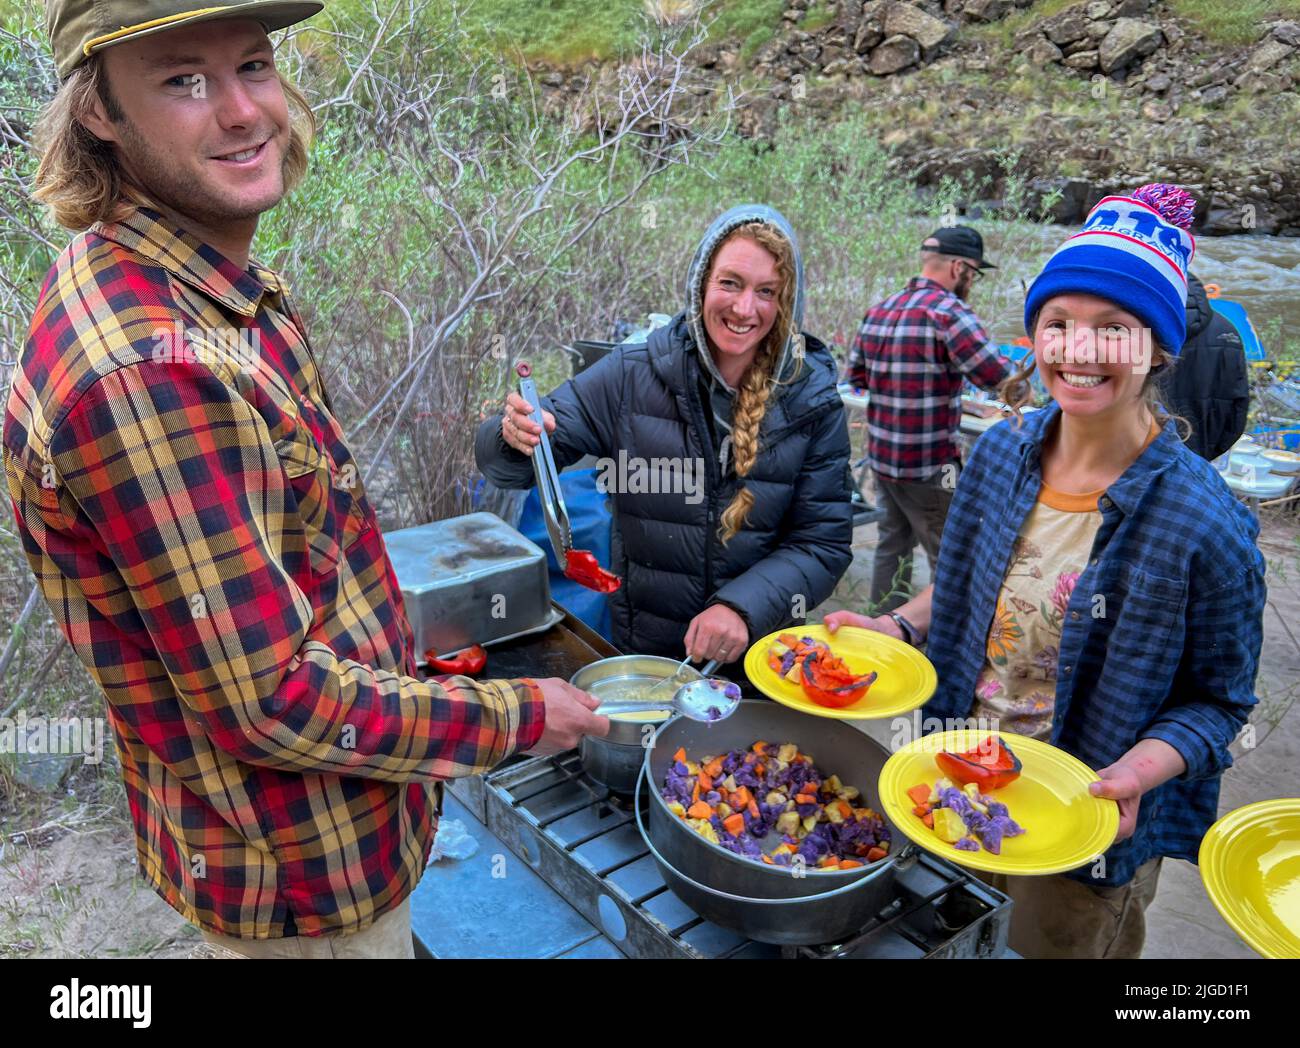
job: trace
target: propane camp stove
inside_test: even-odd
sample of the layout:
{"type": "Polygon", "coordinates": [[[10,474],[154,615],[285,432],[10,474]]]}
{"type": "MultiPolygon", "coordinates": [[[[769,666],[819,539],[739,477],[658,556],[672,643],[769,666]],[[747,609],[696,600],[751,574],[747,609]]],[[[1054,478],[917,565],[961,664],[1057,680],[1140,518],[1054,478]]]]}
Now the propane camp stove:
{"type": "Polygon", "coordinates": [[[777,946],[753,941],[701,918],[668,889],[637,827],[631,797],[617,795],[584,775],[576,750],[553,757],[537,757],[506,765],[480,778],[457,782],[455,794],[500,841],[608,938],[623,955],[635,958],[988,958],[1004,955],[1012,905],[1007,897],[950,863],[922,851],[897,871],[895,897],[857,934],[844,942],[814,946],[777,946]]]}

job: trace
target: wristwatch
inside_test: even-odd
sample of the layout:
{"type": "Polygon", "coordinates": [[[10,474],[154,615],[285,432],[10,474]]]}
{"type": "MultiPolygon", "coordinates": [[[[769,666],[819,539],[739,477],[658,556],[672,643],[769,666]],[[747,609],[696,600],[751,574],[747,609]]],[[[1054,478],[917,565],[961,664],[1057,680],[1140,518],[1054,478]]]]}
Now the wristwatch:
{"type": "Polygon", "coordinates": [[[903,635],[903,639],[910,645],[914,647],[918,645],[919,635],[915,627],[905,618],[897,612],[889,612],[889,617],[896,623],[903,635]]]}

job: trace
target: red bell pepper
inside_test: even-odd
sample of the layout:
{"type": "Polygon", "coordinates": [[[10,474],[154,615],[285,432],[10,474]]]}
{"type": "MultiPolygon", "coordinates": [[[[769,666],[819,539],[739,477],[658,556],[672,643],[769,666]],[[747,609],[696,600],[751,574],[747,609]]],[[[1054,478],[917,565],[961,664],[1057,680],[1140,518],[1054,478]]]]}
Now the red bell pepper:
{"type": "Polygon", "coordinates": [[[487,657],[485,649],[479,645],[475,645],[450,658],[439,658],[435,649],[431,648],[425,652],[425,660],[429,667],[430,673],[469,676],[473,676],[479,673],[485,668],[487,657]]]}
{"type": "Polygon", "coordinates": [[[854,675],[843,661],[828,650],[818,648],[808,653],[802,661],[801,681],[804,692],[816,704],[832,708],[841,708],[853,705],[863,697],[877,678],[875,671],[864,675],[854,675]]]}
{"type": "Polygon", "coordinates": [[[962,785],[973,783],[983,792],[996,790],[1016,780],[1021,774],[1022,762],[1000,738],[992,738],[996,745],[992,749],[985,743],[965,753],[955,754],[945,751],[936,755],[936,763],[943,774],[962,785]]]}
{"type": "Polygon", "coordinates": [[[568,550],[566,554],[565,576],[585,587],[601,593],[612,593],[620,587],[622,579],[600,566],[594,555],[588,550],[568,550]]]}

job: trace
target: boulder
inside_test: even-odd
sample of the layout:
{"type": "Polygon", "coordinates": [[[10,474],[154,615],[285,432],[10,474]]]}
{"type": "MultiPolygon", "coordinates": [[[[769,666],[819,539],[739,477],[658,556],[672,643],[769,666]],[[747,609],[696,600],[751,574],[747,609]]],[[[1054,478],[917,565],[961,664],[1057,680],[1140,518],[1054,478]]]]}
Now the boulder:
{"type": "Polygon", "coordinates": [[[1065,45],[1084,38],[1087,34],[1088,24],[1082,14],[1075,10],[1069,10],[1057,16],[1044,20],[1041,26],[1048,39],[1059,46],[1065,45]]]}
{"type": "Polygon", "coordinates": [[[1172,81],[1168,75],[1162,73],[1151,77],[1145,82],[1146,89],[1154,93],[1162,93],[1170,88],[1172,81]]]}
{"type": "Polygon", "coordinates": [[[1121,18],[1116,21],[1099,46],[1099,57],[1101,70],[1108,74],[1150,54],[1158,48],[1163,38],[1160,26],[1130,18],[1121,18]]]}
{"type": "Polygon", "coordinates": [[[1114,10],[1115,17],[1135,17],[1147,14],[1152,6],[1153,0],[1122,0],[1114,10]]]}
{"type": "Polygon", "coordinates": [[[1090,195],[1093,195],[1093,187],[1087,180],[1064,177],[1034,178],[1026,186],[1027,205],[1036,212],[1054,191],[1060,191],[1060,198],[1048,209],[1045,217],[1054,222],[1066,224],[1077,224],[1086,216],[1090,195]]]}
{"type": "Polygon", "coordinates": [[[892,3],[886,10],[883,29],[887,38],[903,35],[911,38],[919,44],[922,51],[930,53],[950,39],[955,32],[955,27],[942,20],[928,14],[919,8],[902,3],[892,3]]]}
{"type": "Polygon", "coordinates": [[[1061,50],[1053,43],[1045,38],[1040,37],[1026,52],[1026,56],[1031,63],[1039,67],[1055,62],[1061,61],[1063,55],[1061,50]]]}
{"type": "Polygon", "coordinates": [[[921,49],[917,41],[911,37],[899,34],[889,37],[871,51],[868,64],[869,71],[878,76],[888,76],[916,64],[920,59],[921,49]]]}
{"type": "Polygon", "coordinates": [[[1091,20],[1098,20],[1107,18],[1111,13],[1112,4],[1105,0],[1095,0],[1092,2],[1088,3],[1085,9],[1086,17],[1091,20]]]}
{"type": "Polygon", "coordinates": [[[962,13],[969,20],[979,22],[992,22],[1001,19],[1013,9],[1015,5],[1011,0],[966,0],[962,13]]]}
{"type": "Polygon", "coordinates": [[[1163,123],[1172,117],[1173,111],[1169,104],[1159,100],[1151,99],[1142,104],[1141,111],[1142,116],[1148,120],[1155,122],[1163,123]]]}
{"type": "Polygon", "coordinates": [[[1265,40],[1252,50],[1247,60],[1246,67],[1246,72],[1262,72],[1269,69],[1280,61],[1290,56],[1295,49],[1292,45],[1278,39],[1274,36],[1265,40]]]}
{"type": "Polygon", "coordinates": [[[1064,59],[1064,64],[1070,68],[1082,71],[1091,70],[1097,68],[1099,63],[1099,52],[1095,49],[1088,49],[1075,52],[1064,59]]]}
{"type": "Polygon", "coordinates": [[[859,54],[865,54],[880,43],[884,38],[884,16],[889,4],[886,0],[870,0],[862,4],[860,19],[854,32],[853,49],[859,54]]]}
{"type": "Polygon", "coordinates": [[[1300,23],[1291,21],[1274,24],[1271,34],[1275,40],[1289,44],[1293,47],[1300,47],[1300,23]]]}

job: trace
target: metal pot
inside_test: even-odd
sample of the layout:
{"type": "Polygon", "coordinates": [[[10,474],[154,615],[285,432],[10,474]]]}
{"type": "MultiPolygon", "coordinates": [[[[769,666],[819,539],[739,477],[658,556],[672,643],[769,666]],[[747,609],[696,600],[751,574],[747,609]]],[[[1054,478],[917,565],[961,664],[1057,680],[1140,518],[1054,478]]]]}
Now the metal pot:
{"type": "MultiPolygon", "coordinates": [[[[591,778],[618,793],[629,794],[634,790],[647,748],[653,745],[655,731],[667,718],[650,713],[610,718],[610,733],[603,739],[584,736],[578,749],[584,769],[591,778]]],[[[681,663],[671,659],[652,656],[627,655],[603,659],[585,666],[571,677],[570,684],[605,701],[629,698],[638,690],[649,687],[673,673],[681,663]]]]}
{"type": "Polygon", "coordinates": [[[815,717],[769,701],[747,699],[727,720],[708,724],[677,717],[658,729],[653,748],[645,752],[645,771],[649,784],[648,818],[650,841],[677,872],[714,890],[750,899],[787,899],[817,895],[860,880],[880,881],[886,890],[893,882],[894,850],[903,847],[904,836],[885,818],[893,836],[890,856],[851,870],[807,870],[795,877],[790,868],[754,862],[706,840],[670,811],[658,790],[679,747],[693,758],[746,748],[762,738],[772,744],[795,743],[803,753],[810,754],[821,770],[860,790],[863,803],[882,813],[877,785],[881,769],[889,755],[885,747],[842,720],[815,717]]]}
{"type": "MultiPolygon", "coordinates": [[[[636,822],[655,862],[669,889],[700,916],[755,941],[781,945],[812,945],[842,942],[859,932],[893,900],[895,863],[902,855],[867,867],[868,875],[823,893],[796,898],[753,898],[725,892],[703,884],[677,869],[657,848],[644,820],[645,795],[656,796],[657,790],[638,788],[635,797],[636,822]]],[[[639,784],[645,779],[643,767],[639,784]]]]}

